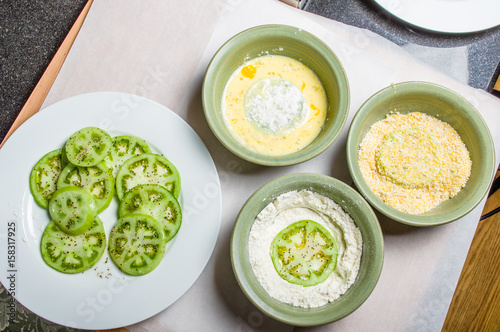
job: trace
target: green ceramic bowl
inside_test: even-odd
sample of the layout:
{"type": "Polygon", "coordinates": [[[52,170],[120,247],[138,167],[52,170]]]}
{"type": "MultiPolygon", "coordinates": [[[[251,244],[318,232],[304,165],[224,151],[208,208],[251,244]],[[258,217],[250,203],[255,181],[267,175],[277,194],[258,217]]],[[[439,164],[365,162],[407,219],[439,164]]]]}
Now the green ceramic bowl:
{"type": "Polygon", "coordinates": [[[280,166],[296,164],[310,159],[321,153],[333,143],[343,129],[347,118],[349,107],[349,85],[343,68],[338,59],[328,46],[315,36],[301,29],[283,25],[266,25],[252,28],[244,31],[229,39],[217,52],[212,59],[206,71],[202,89],[202,100],[205,116],[212,131],[222,144],[237,156],[257,164],[273,166],[280,166]],[[328,109],[326,123],[316,139],[302,150],[282,156],[268,156],[251,151],[238,142],[231,134],[225,125],[221,109],[223,93],[227,82],[237,68],[251,59],[267,54],[288,56],[301,62],[314,71],[324,86],[327,95],[328,109]]]}
{"type": "Polygon", "coordinates": [[[338,180],[324,175],[305,173],[300,173],[281,177],[266,184],[259,189],[250,197],[241,210],[237,218],[234,228],[231,241],[231,256],[233,269],[239,284],[243,291],[253,304],[266,314],[275,319],[295,326],[312,326],[326,324],[339,320],[353,312],[368,298],[378,281],[382,269],[384,253],[383,237],[379,223],[372,209],[362,196],[349,186],[338,180]],[[302,308],[283,303],[269,296],[254,275],[249,259],[248,238],[253,222],[262,209],[274,200],[278,196],[289,191],[307,189],[320,194],[335,201],[351,216],[362,233],[363,243],[363,249],[359,273],[355,282],[348,291],[335,301],[318,308],[302,308]]]}
{"type": "Polygon", "coordinates": [[[496,168],[493,142],[487,126],[479,113],[466,99],[449,89],[432,83],[422,82],[404,82],[392,85],[376,93],[363,104],[354,117],[349,130],[347,141],[347,160],[350,173],[359,191],[373,207],[391,219],[407,224],[417,226],[430,226],[444,224],[455,220],[467,214],[480,202],[489,190],[496,168]],[[472,162],[471,176],[465,187],[454,197],[444,202],[426,213],[418,215],[412,215],[401,212],[387,205],[372,192],[364,180],[360,171],[357,160],[358,149],[364,137],[374,123],[385,118],[388,112],[396,110],[402,114],[417,111],[430,115],[450,124],[458,133],[469,151],[472,162]]]}

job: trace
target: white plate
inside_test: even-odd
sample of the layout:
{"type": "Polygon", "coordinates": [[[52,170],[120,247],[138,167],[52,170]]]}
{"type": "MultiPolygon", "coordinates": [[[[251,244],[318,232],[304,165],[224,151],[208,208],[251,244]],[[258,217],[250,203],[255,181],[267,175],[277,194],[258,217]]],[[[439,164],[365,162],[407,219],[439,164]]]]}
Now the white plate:
{"type": "MultiPolygon", "coordinates": [[[[101,92],[81,95],[67,99],[50,106],[36,114],[26,122],[13,134],[0,151],[0,253],[0,280],[6,289],[13,288],[16,299],[27,308],[45,319],[74,328],[97,329],[107,329],[130,325],[150,317],[166,308],[183,295],[201,274],[211,255],[217,239],[221,217],[221,190],[217,172],[211,156],[201,140],[191,127],[172,111],[150,100],[122,93],[101,92]],[[71,275],[60,273],[47,266],[42,259],[39,248],[41,236],[49,220],[48,213],[34,202],[29,190],[29,175],[34,164],[47,152],[63,146],[66,139],[75,131],[88,126],[95,126],[105,129],[113,136],[125,133],[141,137],[151,144],[152,149],[162,153],[175,164],[181,174],[181,191],[180,200],[183,211],[183,221],[178,234],[167,246],[167,251],[161,263],[153,272],[141,277],[127,276],[116,268],[106,253],[95,267],[82,273],[71,275]],[[8,255],[9,223],[15,224],[15,258],[11,267],[8,255]]],[[[101,214],[108,235],[116,219],[117,204],[115,199],[108,209],[101,214]]]]}
{"type": "Polygon", "coordinates": [[[500,25],[500,0],[374,0],[383,8],[395,16],[409,23],[422,28],[439,32],[452,33],[465,33],[481,31],[500,25]]]}

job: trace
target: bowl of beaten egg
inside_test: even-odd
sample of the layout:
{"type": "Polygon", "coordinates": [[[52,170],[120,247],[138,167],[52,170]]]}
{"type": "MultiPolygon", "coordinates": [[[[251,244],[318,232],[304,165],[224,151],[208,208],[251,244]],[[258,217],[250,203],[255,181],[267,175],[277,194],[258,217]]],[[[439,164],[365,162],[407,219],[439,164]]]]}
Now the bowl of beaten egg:
{"type": "Polygon", "coordinates": [[[467,100],[452,90],[436,84],[424,82],[405,82],[392,85],[376,93],[363,104],[354,117],[349,130],[347,142],[347,155],[349,171],[359,191],[375,209],[392,219],[407,224],[417,226],[432,226],[451,222],[467,214],[483,199],[489,189],[496,169],[493,142],[488,127],[479,113],[467,100]]]}
{"type": "Polygon", "coordinates": [[[231,241],[231,257],[234,274],[241,288],[250,301],[266,314],[279,321],[298,326],[310,326],[326,324],[342,319],[356,310],[369,296],[377,284],[382,269],[384,253],[383,238],[380,226],[373,210],[357,191],[340,181],[328,176],[310,173],[299,173],[280,177],[264,185],[249,198],[240,211],[235,224],[231,241]]]}
{"type": "Polygon", "coordinates": [[[349,106],[349,87],[343,67],[335,55],[326,44],[313,35],[301,29],[283,25],[265,25],[248,29],[232,37],[216,52],[207,69],[202,87],[202,99],[205,116],[212,131],[222,144],[234,154],[253,163],[272,166],[280,166],[296,164],[310,159],[321,153],[333,143],[343,128],[347,118],[349,106]]]}

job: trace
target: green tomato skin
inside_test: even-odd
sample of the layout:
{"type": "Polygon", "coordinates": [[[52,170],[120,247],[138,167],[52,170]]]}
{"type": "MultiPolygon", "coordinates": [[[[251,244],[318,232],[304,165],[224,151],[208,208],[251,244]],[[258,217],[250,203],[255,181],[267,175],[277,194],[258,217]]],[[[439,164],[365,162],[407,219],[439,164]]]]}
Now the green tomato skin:
{"type": "Polygon", "coordinates": [[[160,155],[151,153],[146,153],[128,159],[120,168],[116,176],[116,194],[121,201],[126,192],[139,185],[146,184],[157,184],[166,188],[177,198],[179,197],[181,188],[181,180],[180,175],[175,165],[166,158],[160,155]]]}
{"type": "Polygon", "coordinates": [[[306,287],[314,286],[326,280],[331,273],[335,270],[338,252],[338,245],[336,240],[329,231],[319,224],[311,220],[303,220],[292,224],[285,228],[276,236],[272,242],[270,250],[271,258],[274,266],[279,275],[288,282],[306,287]]]}
{"type": "Polygon", "coordinates": [[[161,223],[165,233],[165,241],[167,242],[174,238],[181,226],[182,220],[182,214],[180,205],[174,195],[164,187],[154,184],[138,185],[126,193],[120,203],[119,208],[119,216],[122,217],[132,213],[137,213],[149,215],[161,223]]]}
{"type": "Polygon", "coordinates": [[[87,167],[96,165],[102,161],[108,154],[111,148],[112,140],[109,134],[105,131],[96,127],[87,127],[79,130],[71,135],[67,141],[65,147],[66,154],[68,159],[72,164],[83,167],[87,167]]]}
{"type": "Polygon", "coordinates": [[[98,208],[98,213],[100,213],[108,207],[112,200],[115,192],[114,180],[110,169],[102,162],[94,166],[86,167],[82,167],[71,164],[67,165],[60,174],[57,184],[58,189],[68,186],[78,186],[84,188],[91,194],[95,201],[98,208]]]}
{"type": "Polygon", "coordinates": [[[43,208],[47,208],[51,197],[57,188],[57,181],[63,169],[67,163],[63,149],[56,149],[46,154],[36,163],[31,172],[30,177],[30,191],[36,203],[43,208]]]}
{"type": "Polygon", "coordinates": [[[42,258],[48,266],[60,272],[70,274],[78,273],[86,270],[90,268],[98,262],[102,256],[106,248],[106,236],[102,222],[97,216],[90,227],[86,232],[76,236],[69,235],[61,231],[58,225],[53,221],[49,222],[42,236],[40,246],[42,258]]]}
{"type": "Polygon", "coordinates": [[[80,235],[90,228],[97,214],[98,209],[92,196],[83,188],[75,186],[68,186],[57,190],[52,196],[49,202],[48,210],[52,219],[62,231],[69,235],[80,235]]]}
{"type": "Polygon", "coordinates": [[[134,276],[141,276],[152,272],[160,263],[164,255],[165,249],[165,237],[163,229],[160,223],[153,218],[149,216],[141,214],[131,214],[119,219],[115,224],[110,235],[108,249],[111,259],[117,266],[121,270],[125,273],[134,276]]]}
{"type": "Polygon", "coordinates": [[[114,177],[116,177],[118,171],[121,166],[124,162],[132,157],[145,153],[151,153],[151,150],[146,142],[141,138],[129,135],[123,135],[121,136],[117,136],[112,138],[112,145],[109,154],[105,157],[104,161],[107,166],[111,169],[114,177]]]}

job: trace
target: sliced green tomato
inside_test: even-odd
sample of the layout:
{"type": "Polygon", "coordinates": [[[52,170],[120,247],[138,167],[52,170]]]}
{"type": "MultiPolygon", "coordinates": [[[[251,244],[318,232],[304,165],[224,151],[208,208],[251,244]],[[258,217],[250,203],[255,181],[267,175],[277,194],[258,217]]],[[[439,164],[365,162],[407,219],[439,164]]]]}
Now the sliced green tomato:
{"type": "Polygon", "coordinates": [[[57,149],[46,154],[36,163],[32,170],[30,177],[30,190],[37,204],[44,208],[48,208],[48,203],[51,197],[56,190],[57,181],[62,170],[66,166],[67,162],[63,149],[57,149]]]}
{"type": "Polygon", "coordinates": [[[95,201],[98,209],[98,213],[102,212],[109,206],[114,194],[114,180],[110,169],[102,162],[94,166],[88,167],[81,167],[71,164],[67,165],[60,174],[57,184],[57,189],[69,186],[78,186],[84,188],[91,194],[95,201]]]}
{"type": "Polygon", "coordinates": [[[135,187],[142,184],[157,184],[166,188],[177,198],[179,197],[180,189],[180,177],[175,165],[161,155],[150,153],[146,153],[129,159],[122,165],[117,174],[116,179],[116,190],[118,198],[121,200],[126,192],[135,187]]]}
{"type": "Polygon", "coordinates": [[[119,207],[119,217],[123,217],[132,213],[137,213],[149,215],[161,223],[165,233],[165,241],[168,242],[176,235],[181,225],[182,217],[181,208],[177,200],[170,191],[159,185],[149,184],[147,185],[139,185],[130,190],[124,195],[119,207]]]}
{"type": "Polygon", "coordinates": [[[104,161],[108,167],[112,170],[114,176],[116,176],[118,170],[125,161],[132,157],[145,153],[150,153],[151,151],[149,147],[146,142],[142,139],[134,136],[117,136],[112,139],[112,145],[109,154],[105,157],[104,161]]]}
{"type": "Polygon", "coordinates": [[[422,187],[435,179],[440,172],[442,164],[440,143],[427,131],[415,128],[394,130],[385,137],[380,145],[376,155],[377,165],[380,171],[394,182],[400,185],[413,188],[422,187]]]}
{"type": "Polygon", "coordinates": [[[68,186],[57,190],[50,199],[48,208],[51,218],[59,227],[64,233],[71,235],[78,235],[88,230],[91,226],[97,213],[97,207],[92,197],[88,191],[80,187],[74,186],[68,186]]]}
{"type": "Polygon", "coordinates": [[[141,214],[130,214],[119,219],[114,226],[111,232],[109,242],[109,249],[110,257],[119,268],[124,272],[130,275],[138,276],[147,274],[154,270],[160,263],[164,255],[166,242],[165,243],[163,229],[160,223],[153,218],[149,216],[141,214]]]}
{"type": "Polygon", "coordinates": [[[54,221],[49,222],[43,234],[41,242],[41,253],[44,260],[48,265],[58,271],[66,273],[77,273],[88,269],[98,262],[102,256],[106,248],[106,237],[103,225],[99,218],[96,216],[89,230],[80,235],[72,236],[62,232],[54,221]]]}
{"type": "Polygon", "coordinates": [[[335,239],[328,230],[316,222],[309,220],[304,220],[295,223],[282,230],[273,240],[271,246],[271,257],[275,268],[279,275],[285,280],[291,283],[307,287],[316,285],[326,280],[336,266],[338,251],[337,243],[335,239]]]}
{"type": "Polygon", "coordinates": [[[112,140],[109,134],[105,131],[99,128],[93,127],[86,127],[72,134],[66,143],[65,148],[68,160],[75,165],[85,167],[93,166],[101,162],[108,154],[111,148],[112,140]]]}

